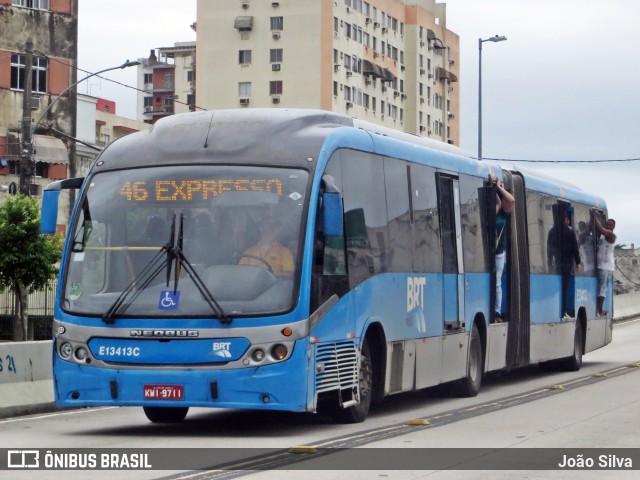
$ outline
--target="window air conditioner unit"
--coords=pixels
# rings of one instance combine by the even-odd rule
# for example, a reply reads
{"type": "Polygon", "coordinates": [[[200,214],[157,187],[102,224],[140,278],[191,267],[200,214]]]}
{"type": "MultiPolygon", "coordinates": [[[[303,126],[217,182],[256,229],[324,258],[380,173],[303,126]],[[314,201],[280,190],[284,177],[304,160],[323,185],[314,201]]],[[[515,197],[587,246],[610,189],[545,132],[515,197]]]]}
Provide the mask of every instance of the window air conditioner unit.
{"type": "Polygon", "coordinates": [[[249,2],[242,2],[242,4],[241,4],[243,9],[248,9],[249,7],[249,2]]]}
{"type": "Polygon", "coordinates": [[[365,80],[365,85],[371,85],[372,81],[371,83],[371,80],[365,80]]]}
{"type": "Polygon", "coordinates": [[[424,104],[425,101],[424,98],[421,97],[420,99],[420,103],[423,104],[424,104]]]}
{"type": "Polygon", "coordinates": [[[378,28],[380,25],[380,23],[376,21],[375,23],[374,21],[374,28],[378,28]]]}
{"type": "Polygon", "coordinates": [[[427,129],[422,125],[420,125],[420,128],[419,126],[421,132],[423,132],[427,129]]]}
{"type": "Polygon", "coordinates": [[[455,64],[455,60],[454,59],[450,59],[449,61],[449,65],[453,65],[455,64]]]}
{"type": "Polygon", "coordinates": [[[448,112],[448,116],[450,119],[455,118],[455,115],[450,112],[448,112]]]}
{"type": "Polygon", "coordinates": [[[407,97],[407,95],[403,93],[402,92],[401,97],[404,101],[407,97]]]}
{"type": "Polygon", "coordinates": [[[352,72],[351,71],[347,71],[346,74],[347,78],[348,77],[352,76],[352,72]]]}
{"type": "Polygon", "coordinates": [[[382,32],[384,33],[388,32],[388,28],[386,27],[382,27],[382,32]]]}
{"type": "Polygon", "coordinates": [[[242,105],[248,105],[250,99],[245,97],[246,98],[240,98],[239,102],[241,106],[242,105]]]}
{"type": "Polygon", "coordinates": [[[31,100],[31,110],[37,110],[40,108],[40,104],[41,98],[39,97],[32,97],[31,100]]]}
{"type": "Polygon", "coordinates": [[[431,129],[430,131],[429,129],[428,134],[431,135],[432,133],[431,129]]]}
{"type": "Polygon", "coordinates": [[[346,104],[346,108],[348,109],[352,107],[353,106],[352,102],[347,101],[346,104]]]}
{"type": "Polygon", "coordinates": [[[433,74],[431,73],[429,73],[428,76],[428,78],[433,78],[433,74]]]}
{"type": "Polygon", "coordinates": [[[280,71],[281,69],[281,65],[279,64],[272,64],[272,71],[280,71]]]}
{"type": "Polygon", "coordinates": [[[398,91],[394,91],[394,97],[398,97],[400,95],[398,91]]]}
{"type": "Polygon", "coordinates": [[[374,52],[373,55],[374,58],[376,58],[380,55],[379,54],[378,52],[374,52]]]}
{"type": "Polygon", "coordinates": [[[423,41],[420,42],[420,47],[424,47],[425,46],[425,42],[423,41]]]}
{"type": "Polygon", "coordinates": [[[272,36],[273,39],[276,40],[280,39],[281,35],[280,33],[276,32],[277,33],[273,33],[272,36]]]}
{"type": "Polygon", "coordinates": [[[384,92],[387,90],[387,87],[383,85],[381,89],[383,93],[384,92]]]}
{"type": "Polygon", "coordinates": [[[338,64],[334,64],[334,72],[338,72],[338,71],[340,67],[340,65],[338,64]]]}
{"type": "Polygon", "coordinates": [[[280,97],[273,97],[272,99],[272,103],[275,104],[279,104],[280,102],[280,97]]]}
{"type": "Polygon", "coordinates": [[[423,75],[426,73],[425,69],[420,69],[420,74],[423,75]]]}

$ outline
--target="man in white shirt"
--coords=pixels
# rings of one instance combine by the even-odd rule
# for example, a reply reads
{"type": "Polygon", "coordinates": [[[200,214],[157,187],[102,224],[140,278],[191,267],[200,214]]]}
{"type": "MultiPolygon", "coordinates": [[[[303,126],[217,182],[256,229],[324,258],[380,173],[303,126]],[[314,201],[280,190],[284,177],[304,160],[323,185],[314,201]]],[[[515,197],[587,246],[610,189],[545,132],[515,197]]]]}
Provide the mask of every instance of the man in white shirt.
{"type": "Polygon", "coordinates": [[[609,313],[603,310],[604,302],[607,294],[608,286],[611,281],[615,267],[614,254],[614,245],[617,237],[613,231],[615,229],[616,221],[610,218],[606,221],[604,227],[601,223],[597,215],[595,220],[596,228],[600,235],[598,242],[597,256],[598,282],[597,313],[598,317],[604,317],[609,313]]]}

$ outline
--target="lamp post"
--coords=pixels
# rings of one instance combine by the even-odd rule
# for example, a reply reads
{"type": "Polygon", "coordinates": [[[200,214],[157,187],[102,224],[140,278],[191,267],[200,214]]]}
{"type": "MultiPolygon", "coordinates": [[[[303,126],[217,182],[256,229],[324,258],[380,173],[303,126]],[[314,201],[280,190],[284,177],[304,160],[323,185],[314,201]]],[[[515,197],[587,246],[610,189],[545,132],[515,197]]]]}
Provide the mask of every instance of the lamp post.
{"type": "Polygon", "coordinates": [[[478,93],[478,159],[481,160],[482,158],[482,44],[489,41],[492,42],[500,42],[508,39],[504,36],[495,35],[492,37],[484,39],[480,38],[478,39],[479,57],[479,70],[478,93]]]}
{"type": "Polygon", "coordinates": [[[128,68],[128,67],[140,65],[140,61],[130,61],[128,60],[122,64],[117,66],[104,69],[94,73],[92,73],[81,79],[72,84],[55,98],[48,106],[36,121],[33,125],[32,130],[32,134],[34,133],[36,128],[40,122],[52,108],[57,102],[57,101],[73,88],[79,84],[89,79],[90,78],[109,71],[120,69],[128,68]]]}
{"type": "MultiPolygon", "coordinates": [[[[73,83],[61,93],[55,97],[35,122],[28,126],[25,119],[22,124],[27,125],[23,129],[22,148],[23,156],[21,166],[30,168],[25,168],[26,174],[20,176],[20,193],[30,193],[28,184],[32,175],[34,156],[34,151],[32,139],[36,129],[39,124],[58,101],[74,87],[90,78],[109,71],[126,68],[139,65],[140,62],[127,60],[123,64],[113,67],[107,68],[91,74],[73,83]]],[[[31,116],[30,105],[31,99],[31,95],[27,93],[27,88],[25,88],[25,97],[28,97],[28,119],[30,124],[31,116]]],[[[26,66],[26,78],[29,79],[31,70],[31,62],[27,61],[26,66]]],[[[25,99],[25,103],[23,116],[27,118],[27,104],[25,99]]],[[[31,51],[31,46],[27,46],[27,54],[29,55],[31,51]]],[[[30,79],[27,86],[30,87],[30,79]]]]}

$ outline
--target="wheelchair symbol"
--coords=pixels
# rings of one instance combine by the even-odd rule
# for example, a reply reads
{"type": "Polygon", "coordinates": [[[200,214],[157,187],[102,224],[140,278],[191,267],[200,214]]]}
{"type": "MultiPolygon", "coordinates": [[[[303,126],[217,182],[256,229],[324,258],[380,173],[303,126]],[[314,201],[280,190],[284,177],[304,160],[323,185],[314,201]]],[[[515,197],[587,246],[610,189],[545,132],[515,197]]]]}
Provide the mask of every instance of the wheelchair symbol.
{"type": "Polygon", "coordinates": [[[160,295],[160,299],[158,308],[162,310],[174,310],[178,308],[180,292],[166,291],[162,291],[160,295]]]}

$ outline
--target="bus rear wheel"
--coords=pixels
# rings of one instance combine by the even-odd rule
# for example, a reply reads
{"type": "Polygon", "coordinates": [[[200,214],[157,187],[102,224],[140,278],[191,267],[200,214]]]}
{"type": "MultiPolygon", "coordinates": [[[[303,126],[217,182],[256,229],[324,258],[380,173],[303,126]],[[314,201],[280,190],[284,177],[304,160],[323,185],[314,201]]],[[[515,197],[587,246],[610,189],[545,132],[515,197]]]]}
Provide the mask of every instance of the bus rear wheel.
{"type": "Polygon", "coordinates": [[[574,350],[572,355],[560,360],[560,367],[566,371],[577,371],[581,368],[584,350],[583,345],[583,337],[582,324],[578,321],[576,321],[574,337],[574,350]]]}
{"type": "Polygon", "coordinates": [[[357,405],[345,408],[335,403],[331,406],[330,413],[333,419],[340,423],[359,423],[364,421],[368,415],[372,399],[374,383],[373,380],[373,369],[371,359],[371,354],[368,340],[365,338],[362,345],[360,357],[359,372],[359,379],[360,401],[357,405]]]}
{"type": "Polygon", "coordinates": [[[151,422],[156,423],[178,423],[184,420],[188,412],[189,408],[187,407],[143,407],[144,413],[151,422]]]}
{"type": "Polygon", "coordinates": [[[470,334],[469,345],[469,350],[467,360],[466,376],[459,381],[456,386],[456,391],[460,396],[467,397],[475,397],[479,392],[481,387],[483,371],[483,351],[481,337],[477,325],[474,324],[470,334]]]}

